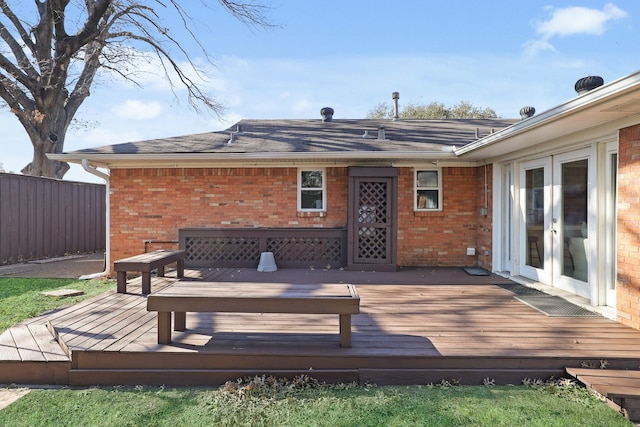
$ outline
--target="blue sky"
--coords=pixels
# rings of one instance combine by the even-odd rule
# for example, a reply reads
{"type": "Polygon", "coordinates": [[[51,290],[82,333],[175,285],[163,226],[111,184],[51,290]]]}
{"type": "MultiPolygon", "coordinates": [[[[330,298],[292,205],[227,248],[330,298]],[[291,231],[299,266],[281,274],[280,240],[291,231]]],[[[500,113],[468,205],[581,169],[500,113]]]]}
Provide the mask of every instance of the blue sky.
{"type": "MultiPolygon", "coordinates": [[[[215,60],[216,67],[207,64],[194,42],[182,35],[179,23],[166,19],[165,24],[184,42],[183,46],[206,71],[202,85],[227,108],[222,118],[189,110],[183,89],[176,87],[175,94],[162,78],[154,73],[158,66],[145,62],[140,64],[142,89],[117,79],[103,76],[78,115],[90,126],[69,131],[64,151],[137,140],[221,130],[244,118],[319,118],[320,107],[331,106],[335,111],[334,119],[362,118],[379,102],[391,102],[391,92],[400,91],[400,104],[441,102],[451,106],[464,100],[480,107],[491,107],[503,118],[519,118],[519,108],[531,104],[540,113],[576,96],[573,87],[576,80],[587,75],[601,75],[607,83],[640,69],[640,4],[637,0],[521,2],[485,0],[481,2],[410,0],[329,0],[317,2],[282,0],[271,2],[270,20],[279,26],[272,29],[249,28],[219,9],[205,10],[192,1],[186,7],[196,19],[195,29],[201,43],[215,60]]],[[[6,110],[0,112],[0,128],[11,149],[0,157],[4,170],[17,172],[31,159],[31,145],[16,119],[6,110]]],[[[75,165],[64,179],[100,182],[75,165]]]]}

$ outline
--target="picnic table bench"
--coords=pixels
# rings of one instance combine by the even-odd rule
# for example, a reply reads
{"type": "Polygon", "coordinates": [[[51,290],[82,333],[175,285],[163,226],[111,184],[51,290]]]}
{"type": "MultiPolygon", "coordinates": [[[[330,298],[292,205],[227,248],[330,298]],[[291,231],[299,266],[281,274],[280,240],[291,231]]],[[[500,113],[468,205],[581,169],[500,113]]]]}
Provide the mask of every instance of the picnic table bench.
{"type": "Polygon", "coordinates": [[[158,277],[164,277],[164,269],[166,265],[176,263],[177,275],[178,279],[184,277],[184,262],[185,250],[157,250],[152,252],[142,254],[118,260],[114,262],[114,269],[117,273],[117,293],[126,293],[127,281],[127,272],[140,272],[142,275],[142,294],[149,294],[151,289],[151,272],[156,269],[158,277]]]}
{"type": "Polygon", "coordinates": [[[341,347],[351,347],[351,315],[359,313],[359,297],[355,286],[348,284],[324,284],[310,285],[275,283],[208,282],[192,281],[179,281],[148,296],[147,301],[147,311],[158,311],[158,344],[171,344],[171,334],[172,312],[174,313],[175,331],[184,331],[186,327],[186,312],[229,312],[252,313],[339,314],[339,330],[341,347]]]}

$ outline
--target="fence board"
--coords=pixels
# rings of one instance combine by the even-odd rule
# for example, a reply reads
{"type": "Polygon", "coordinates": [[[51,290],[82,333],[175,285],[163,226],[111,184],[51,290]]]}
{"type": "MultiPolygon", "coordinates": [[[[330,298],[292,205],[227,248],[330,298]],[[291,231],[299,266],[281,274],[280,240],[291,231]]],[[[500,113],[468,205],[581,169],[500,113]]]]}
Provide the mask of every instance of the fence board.
{"type": "Polygon", "coordinates": [[[85,253],[103,251],[106,245],[106,214],[105,185],[58,180],[46,178],[0,173],[0,265],[36,259],[48,258],[76,253],[85,253]]]}

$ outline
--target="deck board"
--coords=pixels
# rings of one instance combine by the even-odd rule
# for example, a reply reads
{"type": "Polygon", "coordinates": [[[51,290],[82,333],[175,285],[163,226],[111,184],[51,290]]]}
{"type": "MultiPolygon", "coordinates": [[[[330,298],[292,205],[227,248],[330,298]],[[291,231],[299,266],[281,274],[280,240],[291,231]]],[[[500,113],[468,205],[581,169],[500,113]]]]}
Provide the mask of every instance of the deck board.
{"type": "Polygon", "coordinates": [[[0,360],[5,361],[21,361],[20,353],[18,352],[17,345],[12,334],[10,329],[0,334],[0,360]]]}
{"type": "Polygon", "coordinates": [[[21,361],[46,361],[46,358],[40,349],[36,340],[32,334],[28,325],[20,325],[11,328],[10,331],[17,346],[17,349],[20,355],[21,361]]]}
{"type": "Polygon", "coordinates": [[[46,325],[32,325],[28,325],[28,328],[35,340],[46,361],[51,362],[67,361],[70,359],[55,339],[49,330],[48,330],[46,325]]]}
{"type": "MultiPolygon", "coordinates": [[[[389,349],[399,355],[425,350],[443,355],[490,355],[512,354],[516,351],[531,354],[556,356],[567,352],[591,357],[605,354],[603,348],[614,357],[635,357],[640,350],[640,333],[605,318],[550,318],[517,301],[510,293],[491,285],[462,286],[454,285],[357,285],[361,300],[361,313],[353,316],[353,345],[377,352],[381,349],[389,349]]],[[[207,342],[203,347],[189,343],[193,352],[206,352],[211,346],[260,345],[277,342],[287,348],[314,343],[316,347],[324,343],[332,350],[339,321],[334,315],[223,313],[187,313],[188,332],[198,334],[197,343],[207,342]],[[325,341],[316,339],[324,334],[329,338],[325,341]],[[235,334],[229,341],[221,337],[235,334]],[[254,340],[251,335],[261,335],[254,340]]],[[[155,313],[147,313],[145,307],[146,299],[136,295],[119,295],[114,293],[99,301],[92,312],[89,306],[68,315],[56,314],[50,320],[59,329],[64,340],[72,348],[89,350],[138,351],[154,343],[156,331],[155,313]]],[[[181,333],[174,332],[175,345],[181,343],[181,333]]]]}
{"type": "MultiPolygon", "coordinates": [[[[472,359],[477,365],[499,358],[512,359],[514,366],[534,363],[537,367],[571,359],[576,367],[583,361],[611,360],[638,366],[640,359],[640,332],[603,317],[548,317],[514,298],[514,294],[495,285],[505,279],[494,277],[471,277],[453,270],[451,274],[439,280],[431,270],[403,275],[363,273],[359,276],[336,271],[282,271],[258,274],[236,269],[185,270],[185,280],[195,289],[210,280],[247,282],[259,288],[259,280],[287,284],[286,277],[293,283],[351,283],[360,276],[355,285],[360,297],[360,313],[352,315],[352,348],[340,348],[338,317],[332,314],[234,313],[186,313],[186,332],[173,332],[171,345],[157,345],[157,314],[146,310],[146,297],[141,295],[140,278],[128,282],[128,294],[117,294],[115,290],[71,307],[31,319],[18,326],[51,323],[74,355],[74,367],[82,367],[85,360],[92,360],[96,369],[106,366],[136,366],[157,369],[177,363],[182,366],[203,369],[210,368],[212,363],[207,357],[214,356],[219,363],[240,368],[270,366],[274,369],[298,368],[306,363],[333,369],[382,369],[409,366],[426,370],[437,359],[439,364],[449,359],[454,363],[467,363],[472,359]],[[390,277],[399,277],[396,282],[389,281],[390,277]],[[174,359],[179,356],[193,359],[174,359]]],[[[24,357],[36,358],[37,344],[32,334],[15,327],[0,336],[0,360],[17,360],[24,357]]],[[[153,278],[152,291],[162,289],[177,280],[169,274],[166,278],[153,278]]],[[[401,378],[403,374],[388,373],[389,378],[401,378]]],[[[39,350],[41,360],[47,360],[39,350]]]]}

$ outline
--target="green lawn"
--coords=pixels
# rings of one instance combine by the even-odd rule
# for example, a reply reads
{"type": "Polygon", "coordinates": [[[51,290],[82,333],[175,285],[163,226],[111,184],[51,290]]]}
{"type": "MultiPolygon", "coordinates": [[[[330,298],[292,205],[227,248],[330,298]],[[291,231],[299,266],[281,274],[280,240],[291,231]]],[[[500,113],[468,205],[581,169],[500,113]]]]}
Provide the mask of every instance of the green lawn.
{"type": "Polygon", "coordinates": [[[115,282],[111,280],[89,280],[65,279],[21,278],[0,278],[0,333],[15,324],[22,321],[57,308],[75,304],[83,300],[115,288],[115,282]],[[68,288],[84,291],[84,295],[72,297],[57,298],[41,295],[41,292],[68,288]]]}
{"type": "Polygon", "coordinates": [[[603,427],[632,426],[629,422],[583,388],[576,386],[459,386],[447,387],[435,386],[379,387],[369,386],[315,387],[307,389],[296,389],[289,386],[280,390],[243,387],[235,388],[108,388],[44,390],[33,391],[0,412],[0,425],[23,426],[337,426],[511,426],[576,426],[603,427]]]}

